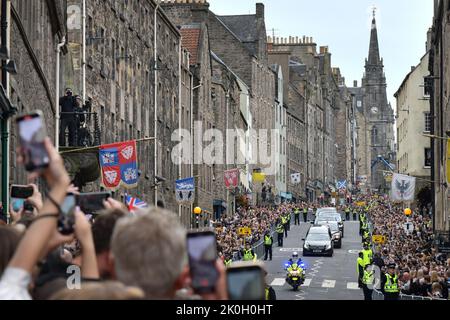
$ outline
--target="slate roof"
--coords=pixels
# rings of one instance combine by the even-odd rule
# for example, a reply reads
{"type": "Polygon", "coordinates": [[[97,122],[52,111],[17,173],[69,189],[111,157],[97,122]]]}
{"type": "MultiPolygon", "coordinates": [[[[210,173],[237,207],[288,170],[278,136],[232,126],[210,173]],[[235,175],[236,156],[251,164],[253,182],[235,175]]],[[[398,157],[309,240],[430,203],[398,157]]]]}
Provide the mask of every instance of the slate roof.
{"type": "Polygon", "coordinates": [[[256,15],[233,15],[229,16],[217,16],[217,18],[221,20],[239,39],[242,42],[253,42],[258,40],[257,21],[256,15]]]}

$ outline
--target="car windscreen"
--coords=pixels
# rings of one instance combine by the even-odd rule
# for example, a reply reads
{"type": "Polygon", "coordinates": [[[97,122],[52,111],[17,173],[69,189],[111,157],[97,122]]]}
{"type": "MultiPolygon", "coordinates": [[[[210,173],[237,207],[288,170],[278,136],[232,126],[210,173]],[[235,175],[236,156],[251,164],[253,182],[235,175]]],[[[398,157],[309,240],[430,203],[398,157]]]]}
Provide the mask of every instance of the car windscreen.
{"type": "Polygon", "coordinates": [[[328,235],[323,233],[312,233],[314,234],[309,234],[306,240],[309,241],[329,241],[330,239],[328,235]]]}
{"type": "Polygon", "coordinates": [[[336,221],[341,222],[342,220],[340,215],[338,214],[323,214],[318,217],[318,218],[320,221],[327,220],[332,221],[336,221]]]}
{"type": "Polygon", "coordinates": [[[332,223],[330,224],[328,224],[332,233],[338,232],[339,230],[339,229],[338,225],[334,223],[334,224],[332,223]]]}

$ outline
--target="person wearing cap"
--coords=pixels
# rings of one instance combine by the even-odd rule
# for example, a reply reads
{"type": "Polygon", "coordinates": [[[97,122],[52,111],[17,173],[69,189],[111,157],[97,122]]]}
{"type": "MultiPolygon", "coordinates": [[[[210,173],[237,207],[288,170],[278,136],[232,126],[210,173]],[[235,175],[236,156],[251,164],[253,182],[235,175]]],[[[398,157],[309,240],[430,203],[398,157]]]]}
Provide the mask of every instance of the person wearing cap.
{"type": "Polygon", "coordinates": [[[399,294],[400,290],[398,280],[398,273],[396,273],[396,267],[395,263],[390,263],[387,267],[388,271],[387,273],[383,273],[381,279],[381,290],[384,295],[384,300],[398,300],[399,298],[399,294]]]}
{"type": "MultiPolygon", "coordinates": [[[[272,301],[277,300],[275,291],[272,286],[269,285],[266,279],[265,284],[265,300],[268,301],[272,301]]],[[[268,273],[266,269],[264,268],[263,267],[265,277],[267,277],[268,273]]]]}
{"type": "Polygon", "coordinates": [[[65,135],[67,128],[69,133],[69,146],[76,146],[76,110],[77,106],[76,104],[76,100],[73,96],[73,91],[69,88],[67,88],[64,96],[60,98],[59,102],[61,115],[60,116],[61,121],[60,126],[59,138],[60,146],[66,146],[66,142],[65,135]]]}
{"type": "Polygon", "coordinates": [[[359,288],[362,288],[362,281],[364,273],[364,268],[365,266],[363,258],[365,256],[361,250],[358,255],[357,262],[357,268],[358,280],[358,284],[359,288]]]}
{"type": "Polygon", "coordinates": [[[374,281],[374,277],[375,271],[369,267],[373,266],[371,264],[367,264],[364,269],[362,280],[362,287],[364,295],[364,300],[372,300],[373,285],[374,281]]]}
{"type": "Polygon", "coordinates": [[[264,260],[270,259],[271,262],[272,260],[272,251],[273,241],[273,237],[271,236],[269,231],[266,231],[264,237],[264,245],[265,253],[264,260]]]}

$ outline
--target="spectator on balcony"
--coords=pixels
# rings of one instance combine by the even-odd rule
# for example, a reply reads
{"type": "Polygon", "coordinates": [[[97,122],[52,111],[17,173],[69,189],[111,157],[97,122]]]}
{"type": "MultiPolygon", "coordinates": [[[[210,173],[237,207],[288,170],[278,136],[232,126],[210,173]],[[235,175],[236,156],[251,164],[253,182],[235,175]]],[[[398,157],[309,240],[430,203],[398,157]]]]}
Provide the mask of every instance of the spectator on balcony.
{"type": "Polygon", "coordinates": [[[66,88],[65,96],[61,97],[59,101],[61,114],[60,137],[60,146],[66,146],[66,130],[68,130],[69,137],[69,146],[76,146],[76,111],[77,105],[76,100],[73,96],[73,92],[70,88],[66,88]]]}

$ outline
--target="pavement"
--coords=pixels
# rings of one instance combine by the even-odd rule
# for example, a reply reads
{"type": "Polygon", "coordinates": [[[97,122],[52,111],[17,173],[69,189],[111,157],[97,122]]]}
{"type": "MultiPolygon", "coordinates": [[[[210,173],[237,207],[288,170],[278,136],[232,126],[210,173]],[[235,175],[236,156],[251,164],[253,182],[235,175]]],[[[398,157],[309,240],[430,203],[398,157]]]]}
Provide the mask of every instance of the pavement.
{"type": "MultiPolygon", "coordinates": [[[[344,236],[341,249],[334,248],[333,257],[302,257],[303,238],[305,238],[308,230],[312,224],[309,222],[295,226],[291,219],[291,227],[287,238],[284,238],[284,244],[282,248],[278,247],[276,237],[274,237],[273,257],[272,261],[264,261],[268,272],[266,280],[271,284],[275,291],[278,300],[363,300],[363,296],[362,289],[358,289],[356,265],[356,260],[358,256],[358,252],[362,249],[359,233],[359,221],[348,221],[344,222],[344,236]],[[285,278],[284,263],[288,261],[294,251],[297,251],[299,255],[305,263],[306,271],[306,281],[295,293],[291,286],[285,283],[285,278]]],[[[302,221],[304,215],[300,215],[302,221]]],[[[312,220],[312,214],[308,219],[312,220]]]]}

